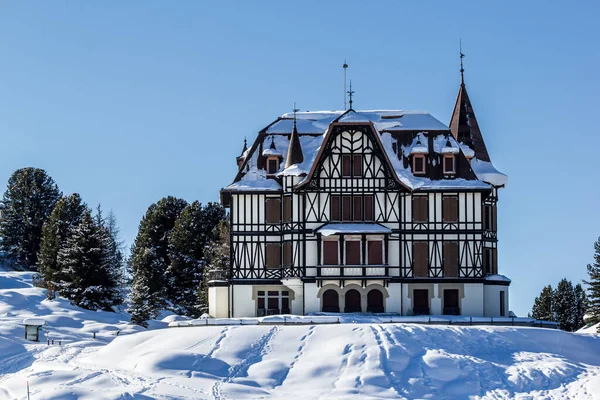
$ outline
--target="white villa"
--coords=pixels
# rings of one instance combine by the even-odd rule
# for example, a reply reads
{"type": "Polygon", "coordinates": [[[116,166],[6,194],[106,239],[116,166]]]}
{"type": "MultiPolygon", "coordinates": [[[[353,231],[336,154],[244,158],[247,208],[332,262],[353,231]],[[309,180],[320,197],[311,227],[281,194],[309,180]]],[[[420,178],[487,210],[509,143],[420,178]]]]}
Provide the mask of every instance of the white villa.
{"type": "Polygon", "coordinates": [[[493,167],[482,136],[463,79],[449,127],[426,112],[396,110],[360,111],[352,109],[341,111],[304,112],[285,114],[260,131],[249,149],[245,144],[242,154],[237,158],[238,172],[232,183],[221,190],[221,203],[230,210],[231,271],[213,273],[209,285],[209,314],[215,317],[251,317],[278,314],[305,314],[319,312],[364,312],[421,315],[508,316],[510,279],[498,274],[497,249],[497,212],[498,192],[507,182],[507,177],[493,167]]]}

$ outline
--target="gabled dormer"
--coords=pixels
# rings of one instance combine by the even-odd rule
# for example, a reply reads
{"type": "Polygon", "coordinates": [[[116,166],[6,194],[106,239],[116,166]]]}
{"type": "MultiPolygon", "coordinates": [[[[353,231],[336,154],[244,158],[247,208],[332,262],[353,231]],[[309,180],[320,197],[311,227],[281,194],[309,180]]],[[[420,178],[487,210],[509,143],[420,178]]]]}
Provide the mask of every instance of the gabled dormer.
{"type": "Polygon", "coordinates": [[[279,170],[281,162],[283,158],[282,152],[278,150],[275,145],[273,136],[271,136],[271,144],[269,148],[263,150],[262,155],[265,159],[265,168],[268,176],[274,176],[279,170]]]}

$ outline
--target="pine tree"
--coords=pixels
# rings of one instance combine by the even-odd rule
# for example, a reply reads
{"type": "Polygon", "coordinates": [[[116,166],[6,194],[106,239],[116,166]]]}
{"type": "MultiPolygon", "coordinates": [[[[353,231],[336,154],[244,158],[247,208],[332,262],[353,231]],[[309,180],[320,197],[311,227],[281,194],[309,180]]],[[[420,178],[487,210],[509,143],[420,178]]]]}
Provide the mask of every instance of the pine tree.
{"type": "Polygon", "coordinates": [[[111,236],[115,246],[115,256],[117,259],[121,270],[120,274],[121,278],[121,284],[124,288],[131,283],[128,269],[127,264],[125,257],[125,241],[121,237],[120,233],[120,229],[117,222],[116,216],[112,210],[110,210],[105,220],[105,224],[111,236]]]}
{"type": "Polygon", "coordinates": [[[3,196],[0,223],[0,249],[6,259],[17,267],[35,270],[37,263],[37,257],[40,246],[43,225],[48,219],[61,194],[54,180],[42,169],[28,167],[20,169],[14,172],[9,179],[7,189],[3,196]]]}
{"type": "Polygon", "coordinates": [[[573,305],[572,312],[572,327],[573,331],[577,331],[585,325],[584,322],[585,309],[587,301],[587,298],[584,290],[579,282],[574,288],[574,295],[575,301],[573,305]]]}
{"type": "Polygon", "coordinates": [[[114,226],[109,226],[108,220],[103,217],[101,206],[98,204],[95,219],[95,224],[99,230],[99,234],[104,252],[106,265],[107,268],[106,273],[110,280],[114,284],[115,290],[112,296],[113,305],[119,305],[123,302],[124,296],[122,285],[123,279],[123,256],[118,243],[118,228],[116,225],[116,217],[111,213],[113,221],[110,223],[114,226]]]}
{"type": "Polygon", "coordinates": [[[211,278],[211,271],[220,272],[224,274],[228,274],[230,269],[230,228],[227,220],[222,220],[215,229],[218,239],[212,242],[207,247],[205,251],[206,263],[206,267],[199,290],[199,301],[198,310],[200,314],[208,313],[209,306],[208,299],[208,283],[211,278]]]}
{"type": "Polygon", "coordinates": [[[58,285],[61,296],[68,299],[75,305],[92,310],[100,309],[111,312],[113,306],[120,304],[121,300],[118,290],[118,282],[111,268],[107,240],[110,236],[106,228],[98,224],[91,215],[89,211],[85,211],[80,224],[69,232],[65,246],[59,250],[57,261],[61,276],[66,277],[58,285]]]}
{"type": "Polygon", "coordinates": [[[198,318],[200,314],[198,308],[198,291],[205,265],[205,248],[212,242],[218,239],[218,233],[215,229],[219,223],[225,216],[225,209],[217,203],[210,203],[204,208],[197,200],[184,209],[178,217],[174,228],[169,237],[169,247],[171,263],[167,270],[167,297],[172,304],[171,309],[176,313],[198,318]]]}
{"type": "Polygon", "coordinates": [[[64,246],[69,231],[77,226],[81,221],[83,215],[87,208],[86,204],[82,202],[80,195],[76,193],[66,197],[64,195],[56,204],[48,220],[43,226],[41,242],[38,257],[39,285],[48,289],[47,294],[47,298],[54,298],[54,293],[57,282],[67,278],[58,276],[59,270],[57,267],[57,258],[59,250],[64,246]]]}
{"type": "Polygon", "coordinates": [[[165,277],[167,269],[171,262],[169,255],[168,239],[178,216],[188,204],[184,200],[169,196],[150,206],[140,223],[138,234],[131,249],[130,261],[132,272],[132,285],[131,304],[129,310],[132,322],[142,325],[148,320],[156,317],[161,309],[166,307],[168,303],[166,295],[166,281],[165,277]]]}
{"type": "MultiPolygon", "coordinates": [[[[587,292],[587,301],[586,314],[592,324],[600,323],[600,238],[594,243],[594,261],[592,264],[588,264],[587,269],[589,280],[583,281],[588,285],[587,292]]],[[[598,328],[598,333],[600,333],[600,325],[598,328]]]]}
{"type": "Polygon", "coordinates": [[[554,293],[553,298],[552,309],[554,314],[555,320],[558,324],[559,329],[567,331],[573,331],[572,318],[572,307],[575,302],[575,297],[572,283],[565,278],[563,278],[559,283],[554,293]]]}
{"type": "Polygon", "coordinates": [[[531,317],[538,320],[549,321],[555,321],[554,316],[552,309],[553,297],[553,290],[550,284],[542,289],[539,297],[536,297],[534,303],[531,315],[531,317]]]}

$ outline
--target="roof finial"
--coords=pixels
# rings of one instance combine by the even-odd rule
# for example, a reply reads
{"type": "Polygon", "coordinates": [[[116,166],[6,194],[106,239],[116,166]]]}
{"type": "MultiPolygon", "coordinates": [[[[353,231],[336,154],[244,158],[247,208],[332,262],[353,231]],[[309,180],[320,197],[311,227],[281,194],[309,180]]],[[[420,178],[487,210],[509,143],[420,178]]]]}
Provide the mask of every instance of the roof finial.
{"type": "Polygon", "coordinates": [[[348,67],[348,63],[347,65],[346,60],[345,58],[344,62],[343,66],[342,66],[344,70],[344,110],[348,109],[347,108],[346,95],[346,84],[347,80],[346,75],[346,71],[348,67]]]}
{"type": "Polygon", "coordinates": [[[293,165],[302,163],[304,160],[302,149],[296,125],[296,112],[299,111],[296,107],[296,103],[294,101],[294,106],[293,113],[294,117],[293,122],[293,127],[291,135],[285,164],[285,169],[293,165]]]}
{"type": "Polygon", "coordinates": [[[270,148],[276,150],[276,147],[274,143],[274,135],[271,135],[271,139],[272,139],[271,143],[270,148]]]}
{"type": "Polygon", "coordinates": [[[462,40],[461,38],[459,43],[460,47],[460,61],[461,69],[460,67],[461,77],[461,85],[464,86],[464,72],[463,63],[463,59],[465,56],[465,55],[462,51],[462,40]]]}
{"type": "Polygon", "coordinates": [[[352,84],[350,79],[349,86],[349,91],[347,92],[349,96],[349,109],[352,110],[353,110],[352,106],[353,102],[352,98],[354,93],[355,93],[352,89],[352,84]]]}

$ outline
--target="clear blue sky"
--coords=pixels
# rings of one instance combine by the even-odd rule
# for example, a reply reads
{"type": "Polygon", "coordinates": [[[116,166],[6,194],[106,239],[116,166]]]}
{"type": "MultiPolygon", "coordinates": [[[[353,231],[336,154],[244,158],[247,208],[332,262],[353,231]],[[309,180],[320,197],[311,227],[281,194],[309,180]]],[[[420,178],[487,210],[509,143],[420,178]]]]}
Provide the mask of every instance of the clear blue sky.
{"type": "Polygon", "coordinates": [[[65,193],[79,192],[91,206],[99,202],[116,212],[127,244],[133,242],[140,219],[149,205],[167,194],[205,203],[218,200],[218,190],[232,181],[244,136],[251,138],[274,118],[291,110],[294,100],[302,110],[339,109],[343,104],[342,61],[347,58],[355,95],[355,108],[394,108],[427,110],[447,125],[459,86],[458,41],[463,39],[467,87],[493,161],[511,180],[501,194],[499,206],[500,271],[512,278],[511,309],[525,315],[544,284],[556,284],[562,276],[579,282],[593,256],[593,243],[600,234],[600,135],[598,127],[600,52],[599,7],[591,2],[578,2],[576,7],[566,2],[361,2],[355,1],[253,2],[145,1],[111,2],[46,1],[0,2],[0,182],[5,182],[15,169],[29,165],[46,169],[65,193]]]}

